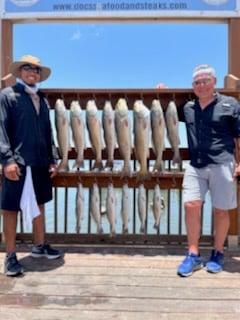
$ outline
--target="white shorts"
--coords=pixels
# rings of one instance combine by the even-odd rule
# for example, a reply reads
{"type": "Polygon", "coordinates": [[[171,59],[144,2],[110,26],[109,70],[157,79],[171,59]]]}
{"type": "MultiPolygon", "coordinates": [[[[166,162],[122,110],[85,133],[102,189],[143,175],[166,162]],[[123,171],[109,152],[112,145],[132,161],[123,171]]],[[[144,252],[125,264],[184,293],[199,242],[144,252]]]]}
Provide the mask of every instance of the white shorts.
{"type": "Polygon", "coordinates": [[[212,207],[217,209],[228,210],[233,209],[237,207],[237,182],[235,178],[233,178],[233,173],[235,165],[234,161],[223,164],[211,164],[206,167],[202,168],[196,168],[190,165],[187,166],[184,174],[183,183],[183,203],[196,200],[200,200],[204,201],[207,191],[209,191],[211,197],[212,207]]]}

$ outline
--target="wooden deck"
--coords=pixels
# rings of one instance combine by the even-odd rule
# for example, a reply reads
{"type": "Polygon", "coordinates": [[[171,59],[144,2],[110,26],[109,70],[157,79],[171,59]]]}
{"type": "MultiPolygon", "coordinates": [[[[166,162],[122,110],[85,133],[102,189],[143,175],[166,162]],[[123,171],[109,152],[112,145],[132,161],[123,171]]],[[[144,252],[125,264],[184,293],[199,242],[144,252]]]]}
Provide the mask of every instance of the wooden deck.
{"type": "MultiPolygon", "coordinates": [[[[0,274],[0,319],[9,320],[59,320],[73,319],[96,320],[100,319],[109,320],[126,320],[185,319],[219,319],[240,319],[240,259],[238,251],[225,251],[225,271],[215,275],[208,273],[203,269],[188,278],[182,278],[176,275],[176,268],[183,258],[186,248],[169,246],[139,246],[135,247],[105,246],[70,246],[60,247],[64,253],[64,258],[51,261],[44,259],[34,259],[29,256],[30,246],[21,243],[18,247],[18,257],[26,271],[24,277],[10,278],[0,274]]],[[[211,248],[202,247],[201,252],[204,259],[208,258],[211,248]]],[[[0,260],[3,261],[5,255],[3,247],[0,247],[0,260]]]]}

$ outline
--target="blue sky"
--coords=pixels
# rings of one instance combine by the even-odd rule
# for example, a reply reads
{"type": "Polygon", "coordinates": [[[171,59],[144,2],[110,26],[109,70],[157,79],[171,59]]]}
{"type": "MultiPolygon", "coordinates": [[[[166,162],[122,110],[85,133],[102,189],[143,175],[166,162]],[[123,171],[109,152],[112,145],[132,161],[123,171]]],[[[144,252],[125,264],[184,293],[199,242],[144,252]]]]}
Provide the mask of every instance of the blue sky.
{"type": "MultiPolygon", "coordinates": [[[[40,24],[15,24],[14,29],[14,60],[18,60],[23,54],[30,54],[38,56],[45,65],[51,67],[52,73],[49,79],[41,84],[41,88],[154,88],[158,82],[163,82],[170,88],[190,88],[192,71],[195,66],[202,63],[211,64],[216,70],[218,80],[217,87],[224,87],[224,78],[228,71],[228,29],[226,24],[183,23],[61,23],[40,24]]],[[[184,124],[180,124],[181,147],[187,146],[184,124]]]]}
{"type": "Polygon", "coordinates": [[[40,86],[44,88],[154,88],[158,82],[164,82],[169,88],[191,88],[191,72],[195,66],[202,63],[211,64],[216,70],[218,80],[217,87],[223,87],[224,76],[228,73],[228,24],[213,23],[209,24],[203,23],[148,22],[144,23],[85,23],[73,22],[71,23],[30,23],[14,25],[14,60],[18,59],[25,54],[37,55],[45,65],[51,67],[52,71],[51,77],[40,86]]]}

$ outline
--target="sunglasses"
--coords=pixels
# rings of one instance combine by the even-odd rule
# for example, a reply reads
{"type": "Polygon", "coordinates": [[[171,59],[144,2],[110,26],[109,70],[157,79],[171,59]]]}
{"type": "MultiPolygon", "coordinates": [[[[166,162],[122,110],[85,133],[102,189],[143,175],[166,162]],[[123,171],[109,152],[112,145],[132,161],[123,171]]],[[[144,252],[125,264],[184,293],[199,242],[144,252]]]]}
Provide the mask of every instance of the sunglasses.
{"type": "Polygon", "coordinates": [[[196,86],[200,86],[202,84],[206,85],[206,84],[210,83],[212,79],[210,78],[205,78],[203,79],[194,81],[193,84],[196,86]]]}
{"type": "Polygon", "coordinates": [[[26,71],[32,71],[37,74],[40,74],[41,70],[39,67],[32,67],[31,65],[27,64],[26,64],[22,66],[22,69],[26,71]]]}

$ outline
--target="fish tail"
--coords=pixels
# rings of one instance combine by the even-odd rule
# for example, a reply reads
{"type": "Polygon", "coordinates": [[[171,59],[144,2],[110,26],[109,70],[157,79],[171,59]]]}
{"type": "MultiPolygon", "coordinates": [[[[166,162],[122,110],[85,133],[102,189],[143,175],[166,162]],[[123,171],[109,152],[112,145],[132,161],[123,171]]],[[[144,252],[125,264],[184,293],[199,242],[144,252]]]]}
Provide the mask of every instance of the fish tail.
{"type": "Polygon", "coordinates": [[[123,224],[122,231],[123,234],[128,234],[128,227],[124,225],[123,224]]]}
{"type": "Polygon", "coordinates": [[[164,171],[164,165],[162,160],[158,161],[160,160],[156,160],[155,165],[154,163],[153,171],[162,172],[164,171]]]}
{"type": "Polygon", "coordinates": [[[172,159],[173,165],[175,165],[176,164],[181,165],[182,161],[180,156],[179,151],[174,151],[173,161],[172,159]]]}
{"type": "Polygon", "coordinates": [[[155,222],[153,226],[154,229],[158,230],[159,228],[159,223],[155,222]]]}
{"type": "Polygon", "coordinates": [[[80,227],[78,223],[77,222],[75,230],[77,234],[78,232],[79,234],[80,228],[80,227]]]}
{"type": "Polygon", "coordinates": [[[121,174],[121,178],[127,177],[131,177],[131,171],[130,164],[128,163],[124,163],[123,170],[122,168],[121,174]]]}
{"type": "Polygon", "coordinates": [[[85,161],[76,159],[72,167],[73,169],[77,168],[75,169],[84,168],[84,162],[85,161]]]}
{"type": "Polygon", "coordinates": [[[140,170],[137,174],[137,182],[143,181],[146,180],[150,180],[151,178],[151,173],[146,170],[140,170]]]}
{"type": "Polygon", "coordinates": [[[111,227],[110,236],[112,237],[116,235],[116,231],[114,227],[111,227]]]}
{"type": "Polygon", "coordinates": [[[102,170],[103,169],[103,165],[102,160],[96,160],[92,168],[92,170],[99,169],[97,170],[102,170]]]}
{"type": "Polygon", "coordinates": [[[58,171],[60,172],[64,172],[69,171],[69,169],[68,160],[61,160],[60,165],[59,163],[58,171]]]}
{"type": "Polygon", "coordinates": [[[105,168],[111,168],[112,170],[113,166],[113,160],[107,160],[105,166],[105,168]]]}
{"type": "Polygon", "coordinates": [[[97,232],[98,234],[102,234],[103,233],[103,229],[101,224],[98,224],[97,227],[97,232]]]}
{"type": "Polygon", "coordinates": [[[140,229],[140,232],[143,233],[145,233],[145,226],[142,222],[140,229]]]}

